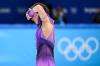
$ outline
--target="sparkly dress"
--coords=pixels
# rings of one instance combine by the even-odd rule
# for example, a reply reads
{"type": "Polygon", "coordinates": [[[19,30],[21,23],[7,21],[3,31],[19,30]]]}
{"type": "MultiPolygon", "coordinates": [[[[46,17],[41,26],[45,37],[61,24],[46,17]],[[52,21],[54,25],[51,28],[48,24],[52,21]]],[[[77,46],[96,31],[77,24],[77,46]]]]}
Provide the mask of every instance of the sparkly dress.
{"type": "Polygon", "coordinates": [[[42,22],[39,18],[39,23],[38,28],[36,33],[37,45],[37,51],[36,62],[36,66],[55,66],[54,57],[54,22],[49,16],[50,22],[53,26],[52,30],[49,36],[48,37],[47,39],[43,34],[41,26],[42,24],[42,22]]]}

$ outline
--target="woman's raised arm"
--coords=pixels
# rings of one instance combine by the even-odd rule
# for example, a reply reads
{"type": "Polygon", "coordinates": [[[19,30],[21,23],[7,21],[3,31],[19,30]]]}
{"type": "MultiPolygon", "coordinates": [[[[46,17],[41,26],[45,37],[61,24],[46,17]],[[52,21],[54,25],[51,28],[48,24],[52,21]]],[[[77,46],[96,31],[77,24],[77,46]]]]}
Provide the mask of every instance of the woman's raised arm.
{"type": "Polygon", "coordinates": [[[38,12],[38,14],[40,18],[43,22],[48,22],[49,20],[48,14],[47,14],[44,9],[41,5],[37,5],[33,8],[31,9],[35,12],[38,12]]]}

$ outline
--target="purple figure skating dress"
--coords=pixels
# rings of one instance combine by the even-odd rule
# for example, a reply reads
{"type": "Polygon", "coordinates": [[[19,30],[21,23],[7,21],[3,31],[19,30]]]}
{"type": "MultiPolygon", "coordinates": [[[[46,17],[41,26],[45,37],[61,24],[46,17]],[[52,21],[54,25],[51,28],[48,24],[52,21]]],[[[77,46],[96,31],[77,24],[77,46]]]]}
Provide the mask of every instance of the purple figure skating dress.
{"type": "MultiPolygon", "coordinates": [[[[42,22],[39,18],[39,24],[38,29],[36,33],[37,43],[37,53],[36,62],[36,66],[55,66],[54,57],[54,25],[51,32],[49,36],[47,37],[49,38],[45,38],[45,36],[43,34],[41,26],[42,24],[42,22]]],[[[53,26],[54,24],[54,22],[53,21],[49,16],[50,22],[53,26]]]]}

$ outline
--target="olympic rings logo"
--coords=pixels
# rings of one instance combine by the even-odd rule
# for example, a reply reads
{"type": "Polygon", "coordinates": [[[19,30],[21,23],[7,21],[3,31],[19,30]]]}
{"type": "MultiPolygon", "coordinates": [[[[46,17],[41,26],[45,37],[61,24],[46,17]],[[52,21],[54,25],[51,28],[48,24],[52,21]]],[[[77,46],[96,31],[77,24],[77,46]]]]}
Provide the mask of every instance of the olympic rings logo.
{"type": "Polygon", "coordinates": [[[99,46],[99,42],[98,41],[95,37],[91,37],[86,40],[82,39],[84,38],[78,37],[76,38],[71,41],[69,38],[64,37],[62,38],[58,41],[58,43],[57,47],[59,52],[64,55],[66,59],[70,61],[74,61],[78,58],[81,60],[85,61],[89,59],[90,59],[90,58],[92,55],[93,54],[98,50],[99,46]],[[64,41],[65,42],[68,44],[65,48],[66,49],[62,49],[62,47],[61,47],[64,41]],[[95,48],[93,49],[91,45],[90,47],[90,44],[88,43],[93,42],[94,45],[95,43],[95,48]],[[73,57],[69,56],[69,54],[72,50],[74,54],[74,56],[73,57]],[[86,50],[88,54],[87,56],[83,56],[83,52],[86,50]],[[79,47],[76,46],[76,43],[79,42],[81,43],[81,46],[79,47]]]}

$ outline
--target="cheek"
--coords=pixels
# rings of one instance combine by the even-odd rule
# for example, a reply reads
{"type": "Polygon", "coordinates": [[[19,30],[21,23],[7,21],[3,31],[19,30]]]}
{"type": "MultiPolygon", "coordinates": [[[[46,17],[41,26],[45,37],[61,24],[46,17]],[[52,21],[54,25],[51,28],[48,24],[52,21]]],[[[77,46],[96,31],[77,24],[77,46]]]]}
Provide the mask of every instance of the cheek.
{"type": "Polygon", "coordinates": [[[32,21],[34,21],[37,25],[38,23],[38,16],[34,16],[32,19],[32,21]]]}

